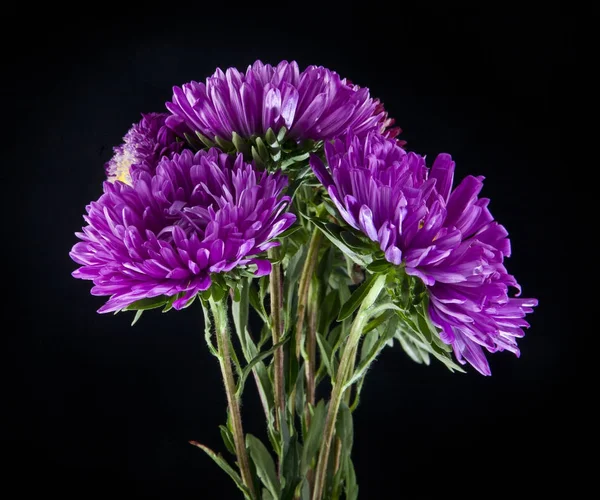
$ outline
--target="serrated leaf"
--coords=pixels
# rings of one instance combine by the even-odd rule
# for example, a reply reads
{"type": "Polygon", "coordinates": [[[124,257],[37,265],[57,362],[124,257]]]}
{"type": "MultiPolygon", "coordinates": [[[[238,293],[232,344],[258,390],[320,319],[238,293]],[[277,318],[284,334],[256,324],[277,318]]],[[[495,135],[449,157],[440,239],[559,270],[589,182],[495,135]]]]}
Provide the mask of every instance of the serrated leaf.
{"type": "Polygon", "coordinates": [[[244,485],[242,480],[238,473],[232,468],[222,456],[221,454],[218,454],[209,448],[195,441],[189,441],[189,443],[201,449],[231,477],[237,486],[243,493],[246,499],[251,500],[252,498],[248,490],[244,485]]]}
{"type": "Polygon", "coordinates": [[[257,475],[263,484],[274,498],[278,500],[280,493],[280,486],[276,471],[275,464],[271,455],[263,443],[257,438],[251,434],[246,434],[246,444],[251,458],[256,468],[257,475]]]}

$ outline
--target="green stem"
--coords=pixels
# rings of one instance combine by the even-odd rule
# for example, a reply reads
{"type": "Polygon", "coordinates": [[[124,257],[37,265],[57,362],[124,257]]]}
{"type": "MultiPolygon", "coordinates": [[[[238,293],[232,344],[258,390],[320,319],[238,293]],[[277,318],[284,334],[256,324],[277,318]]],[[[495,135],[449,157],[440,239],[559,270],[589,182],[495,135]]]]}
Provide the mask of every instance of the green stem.
{"type": "MultiPolygon", "coordinates": [[[[314,407],[315,403],[315,394],[316,388],[315,384],[316,366],[316,340],[318,301],[318,286],[313,282],[310,288],[310,301],[308,307],[308,329],[306,341],[306,345],[307,359],[305,364],[305,368],[307,395],[307,403],[314,407]]],[[[310,424],[310,413],[307,406],[306,410],[307,426],[310,424]]]]}
{"type": "Polygon", "coordinates": [[[351,328],[347,343],[344,349],[333,386],[331,398],[325,423],[324,434],[319,453],[312,500],[322,500],[330,451],[337,417],[344,393],[345,382],[350,379],[354,367],[357,349],[364,327],[368,318],[366,312],[369,307],[375,302],[385,284],[385,275],[380,275],[373,278],[375,281],[371,289],[363,301],[358,311],[351,328]]]}
{"type": "MultiPolygon", "coordinates": [[[[307,255],[299,281],[298,302],[297,314],[296,337],[296,358],[299,359],[301,354],[301,347],[302,335],[311,280],[315,269],[318,255],[318,251],[322,240],[323,235],[321,231],[315,228],[311,238],[308,250],[307,255]]],[[[311,369],[309,366],[307,370],[311,369]]]]}
{"type": "MultiPolygon", "coordinates": [[[[252,335],[249,329],[248,321],[249,313],[249,301],[250,281],[246,278],[242,278],[240,285],[240,298],[239,302],[232,301],[232,310],[234,318],[234,327],[238,336],[246,362],[249,364],[257,353],[249,354],[246,335],[252,339],[252,335]]],[[[268,399],[261,382],[257,367],[255,366],[252,370],[253,375],[259,395],[265,416],[268,420],[270,412],[268,399]]]]}
{"type": "Polygon", "coordinates": [[[233,373],[229,349],[230,345],[230,334],[228,325],[226,296],[222,301],[217,302],[210,298],[209,301],[215,325],[217,341],[218,358],[223,378],[232,426],[232,431],[237,459],[240,469],[243,483],[248,489],[252,498],[257,498],[252,478],[248,456],[246,451],[244,434],[242,424],[239,400],[236,396],[236,385],[233,373]]]}
{"type": "MultiPolygon", "coordinates": [[[[283,309],[281,273],[281,267],[279,263],[273,263],[270,275],[270,302],[271,318],[272,340],[274,345],[280,342],[282,335],[282,317],[281,313],[283,309]]],[[[281,428],[280,418],[284,418],[285,414],[284,372],[284,357],[283,346],[274,351],[274,389],[275,411],[275,420],[277,429],[281,428]]],[[[277,248],[269,249],[269,258],[276,261],[278,256],[277,248]]]]}

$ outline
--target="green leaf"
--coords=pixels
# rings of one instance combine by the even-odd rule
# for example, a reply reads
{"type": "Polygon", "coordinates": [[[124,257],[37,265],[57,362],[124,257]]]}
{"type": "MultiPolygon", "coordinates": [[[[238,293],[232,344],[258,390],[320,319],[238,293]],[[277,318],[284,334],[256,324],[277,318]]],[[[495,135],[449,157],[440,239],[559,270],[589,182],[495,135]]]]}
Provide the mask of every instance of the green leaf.
{"type": "Polygon", "coordinates": [[[421,348],[406,335],[402,330],[398,330],[395,337],[399,340],[401,347],[410,358],[417,363],[422,364],[426,359],[421,348]]]}
{"type": "Polygon", "coordinates": [[[339,493],[346,469],[345,464],[346,460],[350,460],[353,444],[353,437],[354,437],[352,413],[344,401],[343,403],[342,401],[336,422],[336,435],[340,441],[342,450],[340,455],[341,461],[339,471],[332,477],[332,498],[339,498],[339,493]]]}
{"type": "Polygon", "coordinates": [[[154,309],[162,307],[169,299],[169,297],[162,295],[155,297],[151,298],[147,298],[136,301],[126,306],[123,310],[126,311],[142,311],[154,309]]]}
{"type": "Polygon", "coordinates": [[[356,479],[356,476],[353,464],[350,457],[347,457],[345,468],[345,486],[346,500],[357,500],[359,490],[356,479]]]}
{"type": "Polygon", "coordinates": [[[277,236],[277,239],[282,240],[286,239],[299,230],[302,229],[302,226],[298,224],[294,224],[285,231],[281,233],[277,236]]]}
{"type": "Polygon", "coordinates": [[[219,358],[219,354],[212,342],[212,324],[209,309],[203,300],[201,303],[204,315],[205,329],[205,340],[210,351],[215,357],[219,358]]]}
{"type": "Polygon", "coordinates": [[[237,301],[233,300],[231,308],[235,330],[239,338],[244,354],[247,350],[246,343],[246,326],[248,325],[249,311],[249,303],[250,281],[246,278],[242,278],[237,288],[239,296],[237,301]]]}
{"type": "Polygon", "coordinates": [[[255,366],[260,362],[272,354],[280,347],[288,341],[290,337],[288,337],[279,342],[269,349],[269,350],[262,352],[252,359],[248,364],[243,370],[241,377],[239,378],[238,385],[236,392],[236,396],[240,397],[244,387],[245,382],[248,376],[252,371],[255,366]]]}
{"type": "Polygon", "coordinates": [[[249,301],[252,306],[259,315],[264,324],[269,322],[269,317],[266,311],[264,304],[264,296],[261,296],[258,289],[255,287],[251,287],[249,293],[249,301]]]}
{"type": "Polygon", "coordinates": [[[311,422],[304,440],[304,444],[301,462],[301,474],[305,475],[308,469],[312,467],[321,443],[323,436],[325,422],[326,412],[325,402],[321,400],[314,409],[311,416],[311,422]]]}
{"type": "Polygon", "coordinates": [[[373,245],[366,242],[362,240],[355,235],[349,231],[344,230],[340,232],[341,239],[351,248],[359,251],[362,253],[369,253],[373,251],[373,245]]]}
{"type": "Polygon", "coordinates": [[[290,365],[295,366],[297,370],[296,374],[295,383],[295,408],[298,416],[303,417],[303,413],[304,409],[306,396],[305,391],[305,387],[304,366],[302,362],[299,366],[296,361],[296,357],[293,355],[291,360],[290,365]]]}
{"type": "Polygon", "coordinates": [[[275,465],[272,457],[268,450],[260,440],[251,434],[247,434],[246,439],[246,444],[251,458],[256,468],[257,474],[262,482],[274,499],[278,499],[280,494],[280,486],[276,471],[275,465]]]}
{"type": "Polygon", "coordinates": [[[219,427],[222,439],[227,449],[231,454],[235,456],[236,454],[233,436],[230,430],[227,426],[221,425],[219,427]]]}
{"type": "Polygon", "coordinates": [[[251,500],[252,498],[248,490],[244,485],[242,480],[238,473],[233,469],[221,455],[216,453],[209,448],[199,443],[194,441],[190,441],[189,443],[201,449],[230,476],[238,487],[243,493],[246,499],[251,500]]]}
{"type": "Polygon", "coordinates": [[[379,259],[372,262],[367,266],[367,270],[373,273],[376,273],[385,272],[392,267],[391,263],[384,259],[379,259]]]}
{"type": "Polygon", "coordinates": [[[173,304],[178,297],[179,293],[168,298],[167,302],[166,302],[164,307],[162,311],[162,313],[164,313],[168,312],[172,309],[173,305],[173,304]]]}
{"type": "Polygon", "coordinates": [[[394,311],[388,310],[368,322],[363,331],[363,335],[373,330],[388,320],[394,315],[394,311]]]}
{"type": "Polygon", "coordinates": [[[321,333],[317,331],[316,336],[317,342],[320,349],[321,359],[324,364],[325,364],[327,372],[332,380],[334,381],[337,370],[337,366],[336,361],[333,355],[333,350],[329,342],[325,339],[321,333]]]}
{"type": "Polygon", "coordinates": [[[225,296],[227,292],[226,288],[220,286],[216,283],[214,283],[211,287],[211,295],[214,301],[216,302],[220,302],[225,296]]]}
{"type": "Polygon", "coordinates": [[[380,276],[381,275],[372,275],[369,279],[359,286],[345,303],[341,307],[337,320],[341,321],[351,316],[355,310],[359,308],[369,293],[380,276]]]}
{"type": "Polygon", "coordinates": [[[301,480],[300,472],[299,470],[302,447],[298,441],[298,435],[294,434],[290,439],[287,449],[285,450],[282,465],[282,480],[285,480],[285,484],[282,495],[282,500],[293,500],[295,491],[301,480]]]}
{"type": "Polygon", "coordinates": [[[318,326],[317,330],[323,332],[329,331],[330,325],[336,318],[339,311],[339,293],[335,290],[331,290],[325,297],[321,304],[319,318],[318,326]]]}
{"type": "Polygon", "coordinates": [[[326,223],[318,219],[305,216],[317,227],[318,227],[329,240],[346,255],[356,263],[364,267],[366,267],[371,261],[370,255],[360,255],[348,246],[341,238],[340,234],[342,230],[340,227],[334,224],[326,223]]]}
{"type": "Polygon", "coordinates": [[[278,500],[278,498],[273,497],[269,491],[267,489],[263,488],[262,493],[262,497],[261,495],[262,500],[278,500]]]}
{"type": "Polygon", "coordinates": [[[373,330],[365,335],[361,348],[361,352],[360,361],[364,360],[369,354],[379,339],[381,333],[376,330],[373,330]]]}

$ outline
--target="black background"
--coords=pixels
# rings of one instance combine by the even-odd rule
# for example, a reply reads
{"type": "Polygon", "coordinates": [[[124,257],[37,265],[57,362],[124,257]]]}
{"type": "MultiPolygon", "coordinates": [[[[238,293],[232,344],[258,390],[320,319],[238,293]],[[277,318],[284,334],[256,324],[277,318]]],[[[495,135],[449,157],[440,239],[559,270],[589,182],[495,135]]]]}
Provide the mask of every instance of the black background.
{"type": "MultiPolygon", "coordinates": [[[[187,440],[194,439],[223,451],[217,427],[225,419],[225,402],[217,364],[205,348],[199,307],[165,315],[148,314],[133,328],[130,315],[96,315],[103,299],[89,295],[90,284],[70,277],[75,265],[68,256],[86,204],[100,195],[104,163],[140,112],[161,111],[173,85],[206,78],[219,66],[244,68],[258,58],[272,64],[284,59],[329,67],[380,97],[403,130],[408,148],[433,158],[438,152],[450,152],[457,162],[457,178],[470,174],[486,176],[483,195],[491,198],[491,212],[509,229],[514,253],[506,265],[523,286],[524,295],[540,298],[518,360],[508,352],[489,356],[493,375],[485,379],[470,368],[467,374],[450,374],[441,365],[417,366],[396,348],[385,351],[369,375],[355,419],[356,433],[354,456],[362,499],[431,497],[449,492],[466,496],[551,492],[563,486],[577,487],[567,471],[573,459],[575,395],[577,369],[571,354],[577,338],[568,325],[558,263],[566,243],[569,178],[575,166],[562,145],[578,150],[566,116],[574,92],[569,78],[576,73],[578,17],[558,10],[528,14],[505,9],[422,8],[417,11],[373,5],[283,8],[271,3],[243,9],[224,3],[210,10],[200,3],[162,5],[160,11],[95,13],[70,20],[66,13],[48,12],[7,42],[3,100],[9,107],[5,140],[9,140],[9,155],[2,173],[5,208],[3,245],[17,254],[3,261],[11,282],[4,323],[3,436],[10,460],[8,475],[24,491],[40,491],[84,499],[102,492],[134,498],[238,498],[238,492],[223,472],[187,440]]],[[[263,437],[261,411],[251,390],[243,406],[246,429],[263,437]]]]}

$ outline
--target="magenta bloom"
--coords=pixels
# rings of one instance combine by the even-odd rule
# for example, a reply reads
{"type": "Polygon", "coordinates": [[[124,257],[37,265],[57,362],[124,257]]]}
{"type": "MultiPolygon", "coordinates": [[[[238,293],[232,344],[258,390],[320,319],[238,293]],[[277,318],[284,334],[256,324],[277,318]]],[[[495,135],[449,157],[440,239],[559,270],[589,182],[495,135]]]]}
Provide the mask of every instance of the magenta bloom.
{"type": "Polygon", "coordinates": [[[440,330],[441,339],[452,346],[458,361],[463,364],[467,361],[483,374],[490,375],[490,368],[481,347],[491,352],[507,350],[519,355],[516,339],[524,335],[523,328],[530,326],[524,319],[538,300],[508,297],[509,285],[521,291],[514,277],[508,274],[503,264],[504,257],[510,256],[510,244],[505,228],[494,221],[487,207],[490,200],[478,197],[484,177],[467,177],[452,191],[454,164],[448,154],[439,155],[429,170],[422,156],[404,151],[393,139],[385,138],[378,134],[370,134],[364,140],[352,135],[324,146],[329,169],[315,155],[311,160],[311,166],[345,221],[377,244],[391,263],[403,266],[407,274],[419,277],[426,284],[430,298],[429,317],[440,330]]]}
{"type": "Polygon", "coordinates": [[[113,148],[114,155],[105,166],[108,180],[113,182],[117,180],[132,185],[132,173],[137,169],[144,169],[153,174],[158,163],[163,156],[171,157],[173,154],[181,151],[185,143],[177,139],[174,133],[165,125],[166,113],[150,113],[142,115],[142,120],[134,125],[123,138],[124,144],[113,148]]]}
{"type": "Polygon", "coordinates": [[[287,137],[299,142],[309,139],[318,140],[332,139],[349,129],[360,136],[371,130],[380,130],[385,120],[383,112],[375,113],[377,102],[370,98],[368,89],[349,84],[336,73],[322,67],[310,66],[300,73],[297,62],[280,62],[276,67],[258,61],[248,67],[245,74],[231,67],[224,72],[220,68],[203,83],[193,81],[180,87],[174,87],[173,101],[165,104],[172,114],[165,122],[182,137],[186,133],[193,135],[197,131],[209,138],[219,137],[230,141],[234,132],[247,139],[256,136],[263,136],[270,127],[276,134],[284,125],[288,131],[287,137]]]}
{"type": "Polygon", "coordinates": [[[210,288],[212,273],[226,273],[239,266],[257,265],[256,276],[270,273],[271,262],[256,257],[267,249],[280,244],[272,240],[294,223],[295,216],[285,211],[291,199],[280,194],[287,183],[284,176],[257,171],[239,155],[235,158],[214,149],[194,154],[188,150],[160,161],[154,174],[142,169],[133,172],[133,185],[105,182],[103,195],[87,207],[86,226],[77,236],[81,241],[74,246],[70,254],[73,260],[82,266],[73,273],[74,277],[93,281],[92,294],[112,296],[99,312],[118,311],[140,299],[181,294],[173,305],[177,310],[198,292],[210,288]]]}

